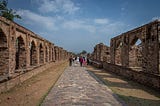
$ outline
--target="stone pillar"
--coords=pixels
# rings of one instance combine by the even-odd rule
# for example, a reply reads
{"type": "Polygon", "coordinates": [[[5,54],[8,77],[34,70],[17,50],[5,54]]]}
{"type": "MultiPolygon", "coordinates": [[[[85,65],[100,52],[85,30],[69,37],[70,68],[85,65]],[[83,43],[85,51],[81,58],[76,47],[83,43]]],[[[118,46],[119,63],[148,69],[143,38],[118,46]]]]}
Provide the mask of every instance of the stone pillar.
{"type": "Polygon", "coordinates": [[[129,40],[127,35],[123,35],[122,42],[123,40],[122,45],[121,57],[122,61],[122,66],[129,67],[129,40]]]}
{"type": "MultiPolygon", "coordinates": [[[[15,38],[16,40],[15,31],[16,30],[15,27],[11,24],[10,23],[9,30],[11,31],[7,31],[10,33],[4,36],[6,36],[8,45],[8,53],[4,55],[8,55],[8,59],[5,60],[8,61],[9,65],[8,63],[7,67],[4,68],[6,68],[8,72],[6,72],[8,75],[8,77],[11,77],[14,72],[15,68],[15,38]]],[[[6,31],[5,35],[6,33],[7,33],[6,31]]]]}
{"type": "Polygon", "coordinates": [[[52,44],[52,61],[55,61],[55,53],[54,44],[52,44]]]}
{"type": "Polygon", "coordinates": [[[37,40],[37,48],[36,46],[37,50],[37,65],[40,65],[40,57],[39,59],[40,55],[40,52],[39,54],[40,48],[40,44],[37,40]]]}
{"type": "Polygon", "coordinates": [[[30,67],[30,52],[31,46],[30,35],[28,33],[26,36],[26,67],[30,67]]]}
{"type": "Polygon", "coordinates": [[[159,45],[158,38],[158,23],[154,23],[150,25],[148,25],[146,26],[144,32],[145,40],[142,47],[143,58],[142,63],[143,66],[142,67],[143,71],[146,71],[147,73],[156,74],[160,74],[159,70],[158,55],[158,51],[159,53],[158,49],[159,45]]]}
{"type": "Polygon", "coordinates": [[[58,51],[58,47],[56,46],[54,47],[55,51],[55,61],[58,61],[59,60],[58,51]]]}
{"type": "Polygon", "coordinates": [[[115,64],[115,40],[113,39],[111,39],[110,44],[110,51],[111,63],[114,64],[115,64]]]}
{"type": "Polygon", "coordinates": [[[49,62],[53,61],[52,60],[52,48],[50,43],[49,48],[49,62]]]}
{"type": "Polygon", "coordinates": [[[59,59],[61,62],[62,58],[62,49],[63,48],[59,47],[59,59]]]}
{"type": "Polygon", "coordinates": [[[43,48],[44,46],[44,65],[46,62],[46,45],[45,41],[43,41],[44,45],[43,48]]]}
{"type": "Polygon", "coordinates": [[[60,48],[58,46],[57,50],[58,54],[57,52],[58,56],[58,61],[60,61],[60,48]]]}

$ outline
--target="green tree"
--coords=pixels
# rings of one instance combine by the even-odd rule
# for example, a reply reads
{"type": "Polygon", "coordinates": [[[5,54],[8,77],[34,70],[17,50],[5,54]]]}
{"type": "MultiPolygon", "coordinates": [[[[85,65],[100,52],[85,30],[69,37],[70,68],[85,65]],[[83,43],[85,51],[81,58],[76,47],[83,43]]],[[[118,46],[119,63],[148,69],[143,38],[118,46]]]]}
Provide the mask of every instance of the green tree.
{"type": "Polygon", "coordinates": [[[82,54],[86,54],[87,53],[84,49],[81,53],[82,54]]]}
{"type": "Polygon", "coordinates": [[[0,0],[0,16],[4,17],[12,21],[15,19],[13,18],[17,18],[21,19],[21,17],[12,9],[7,8],[8,0],[0,0]]]}

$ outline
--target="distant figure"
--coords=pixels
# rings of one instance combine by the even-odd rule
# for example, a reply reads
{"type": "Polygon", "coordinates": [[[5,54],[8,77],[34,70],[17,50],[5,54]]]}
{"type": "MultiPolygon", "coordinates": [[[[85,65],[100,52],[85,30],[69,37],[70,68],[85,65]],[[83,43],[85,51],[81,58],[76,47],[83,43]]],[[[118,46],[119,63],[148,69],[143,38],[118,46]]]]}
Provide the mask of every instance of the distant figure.
{"type": "Polygon", "coordinates": [[[87,65],[91,64],[90,63],[89,59],[87,57],[87,65]]]}
{"type": "Polygon", "coordinates": [[[83,59],[83,66],[86,66],[86,60],[84,56],[83,59]]]}
{"type": "Polygon", "coordinates": [[[72,64],[73,58],[71,56],[69,59],[69,65],[72,66],[72,64]]]}
{"type": "Polygon", "coordinates": [[[82,57],[79,58],[80,65],[82,68],[83,58],[82,57]]]}

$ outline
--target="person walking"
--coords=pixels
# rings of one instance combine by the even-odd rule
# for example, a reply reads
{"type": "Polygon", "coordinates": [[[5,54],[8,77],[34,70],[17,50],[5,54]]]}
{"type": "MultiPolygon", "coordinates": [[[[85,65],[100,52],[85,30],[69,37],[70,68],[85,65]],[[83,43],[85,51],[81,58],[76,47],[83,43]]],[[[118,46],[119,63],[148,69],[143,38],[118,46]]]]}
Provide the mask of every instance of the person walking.
{"type": "Polygon", "coordinates": [[[71,56],[69,59],[69,66],[73,66],[72,65],[73,58],[71,56]]]}
{"type": "Polygon", "coordinates": [[[81,57],[79,58],[80,66],[82,67],[83,62],[83,58],[81,57]]]}

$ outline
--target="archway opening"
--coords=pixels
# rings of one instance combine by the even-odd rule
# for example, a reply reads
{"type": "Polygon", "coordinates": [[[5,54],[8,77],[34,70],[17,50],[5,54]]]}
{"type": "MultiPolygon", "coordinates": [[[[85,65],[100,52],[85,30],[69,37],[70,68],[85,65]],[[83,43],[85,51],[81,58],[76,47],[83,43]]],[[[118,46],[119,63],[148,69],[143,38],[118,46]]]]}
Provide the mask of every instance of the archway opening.
{"type": "Polygon", "coordinates": [[[51,56],[52,54],[52,50],[50,46],[49,48],[49,61],[53,60],[52,59],[51,56]]]}
{"type": "Polygon", "coordinates": [[[34,41],[32,41],[30,45],[30,65],[32,66],[36,66],[37,64],[37,53],[36,46],[34,41]]]}
{"type": "Polygon", "coordinates": [[[45,54],[46,52],[46,57],[45,61],[48,62],[48,48],[46,46],[46,50],[45,54]]]}
{"type": "Polygon", "coordinates": [[[136,37],[137,38],[133,39],[130,43],[129,54],[129,67],[133,69],[138,71],[142,70],[142,43],[140,39],[136,37]]]}
{"type": "Polygon", "coordinates": [[[55,61],[57,60],[57,52],[55,47],[54,51],[55,61]]]}
{"type": "Polygon", "coordinates": [[[52,47],[52,61],[54,61],[54,49],[52,47]]]}
{"type": "Polygon", "coordinates": [[[39,49],[39,63],[42,64],[44,63],[44,52],[42,44],[40,44],[39,49]]]}
{"type": "Polygon", "coordinates": [[[8,72],[8,68],[9,64],[8,65],[9,61],[9,53],[7,45],[7,38],[3,32],[1,28],[0,31],[0,74],[3,74],[8,72]]]}
{"type": "Polygon", "coordinates": [[[115,63],[116,65],[120,65],[121,67],[122,63],[121,56],[121,52],[122,42],[119,42],[119,43],[116,48],[115,51],[115,63]]]}
{"type": "Polygon", "coordinates": [[[16,41],[16,60],[15,58],[16,62],[16,66],[15,69],[21,69],[26,67],[26,53],[25,44],[23,39],[21,36],[17,38],[16,41]]]}

